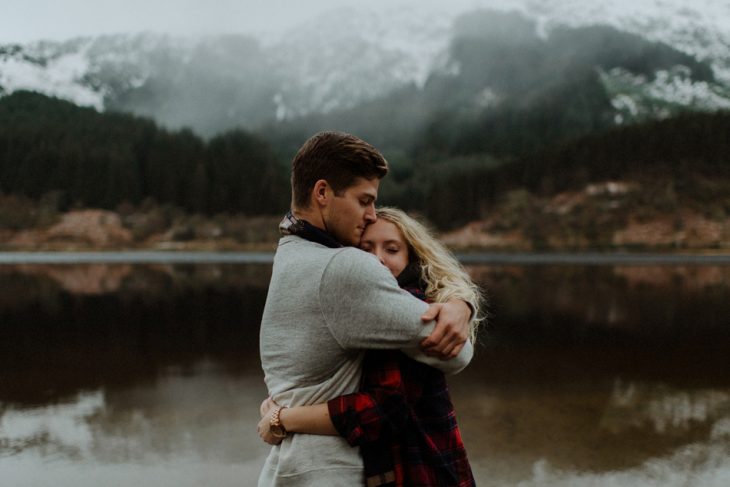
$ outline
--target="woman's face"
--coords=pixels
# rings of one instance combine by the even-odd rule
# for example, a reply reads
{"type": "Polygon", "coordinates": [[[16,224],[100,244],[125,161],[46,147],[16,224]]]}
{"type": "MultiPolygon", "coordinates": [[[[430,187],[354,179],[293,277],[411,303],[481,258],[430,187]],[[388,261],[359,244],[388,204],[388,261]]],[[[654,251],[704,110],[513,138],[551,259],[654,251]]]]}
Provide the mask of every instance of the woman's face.
{"type": "Polygon", "coordinates": [[[374,254],[391,272],[396,277],[403,271],[408,264],[409,258],[408,248],[403,236],[394,223],[383,219],[379,219],[366,227],[361,239],[360,248],[365,251],[374,254]]]}

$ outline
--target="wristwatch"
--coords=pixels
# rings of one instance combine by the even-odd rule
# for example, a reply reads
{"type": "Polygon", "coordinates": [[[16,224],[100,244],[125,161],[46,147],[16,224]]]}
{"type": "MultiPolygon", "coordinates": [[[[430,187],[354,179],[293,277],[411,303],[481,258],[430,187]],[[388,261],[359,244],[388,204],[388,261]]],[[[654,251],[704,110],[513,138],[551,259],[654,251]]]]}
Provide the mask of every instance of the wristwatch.
{"type": "Polygon", "coordinates": [[[277,438],[284,438],[287,436],[287,432],[280,420],[280,414],[284,406],[277,406],[272,415],[270,422],[270,430],[273,436],[277,438]]]}

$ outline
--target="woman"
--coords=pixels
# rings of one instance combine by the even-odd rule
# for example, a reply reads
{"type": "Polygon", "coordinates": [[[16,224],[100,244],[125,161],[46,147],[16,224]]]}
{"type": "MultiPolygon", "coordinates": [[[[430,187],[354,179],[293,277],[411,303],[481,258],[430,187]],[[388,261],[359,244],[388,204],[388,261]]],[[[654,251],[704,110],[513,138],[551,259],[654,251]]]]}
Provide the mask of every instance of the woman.
{"type": "MultiPolygon", "coordinates": [[[[262,402],[259,434],[267,443],[278,444],[286,434],[297,433],[341,435],[352,445],[360,446],[364,464],[366,486],[472,486],[474,481],[456,420],[443,373],[393,350],[369,350],[365,354],[360,392],[339,397],[319,405],[282,408],[269,399],[262,402]]],[[[377,221],[365,228],[360,247],[378,257],[397,279],[400,286],[421,299],[436,302],[445,302],[454,297],[479,305],[480,291],[453,256],[419,223],[400,210],[382,207],[377,212],[377,221]]],[[[474,320],[470,337],[474,341],[478,320],[474,320]]]]}

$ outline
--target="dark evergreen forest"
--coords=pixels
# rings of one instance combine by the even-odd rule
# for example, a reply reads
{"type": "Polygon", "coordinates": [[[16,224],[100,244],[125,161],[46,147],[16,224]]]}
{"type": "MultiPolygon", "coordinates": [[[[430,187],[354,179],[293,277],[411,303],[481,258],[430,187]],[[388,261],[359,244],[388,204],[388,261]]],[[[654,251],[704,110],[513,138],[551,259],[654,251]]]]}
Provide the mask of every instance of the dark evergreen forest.
{"type": "Polygon", "coordinates": [[[248,132],[233,130],[206,141],[188,130],[171,132],[157,126],[153,121],[125,114],[100,113],[90,108],[80,108],[68,102],[30,92],[17,92],[0,99],[0,191],[37,199],[50,192],[59,193],[61,210],[70,206],[98,207],[112,209],[123,202],[138,204],[148,198],[160,204],[171,204],[188,211],[204,213],[237,212],[249,215],[277,213],[288,207],[289,187],[286,169],[266,142],[248,132]]]}
{"type": "MultiPolygon", "coordinates": [[[[114,209],[123,203],[137,205],[144,201],[175,206],[191,213],[212,214],[225,212],[249,215],[276,215],[287,209],[289,198],[288,172],[291,147],[276,145],[262,136],[236,129],[206,141],[188,130],[167,131],[149,120],[125,114],[103,113],[31,92],[18,92],[0,99],[0,192],[21,195],[37,200],[51,193],[57,196],[60,211],[70,207],[94,207],[114,209]]],[[[485,151],[466,154],[443,147],[439,156],[420,157],[415,149],[389,156],[392,170],[382,185],[380,202],[419,211],[440,228],[452,227],[484,216],[505,193],[519,188],[541,196],[580,188],[594,181],[660,178],[672,180],[673,190],[699,205],[707,202],[730,214],[725,182],[730,181],[730,112],[687,113],[665,120],[614,128],[538,146],[529,152],[515,150],[506,155],[485,151]]],[[[470,129],[488,139],[494,134],[476,119],[470,129]]],[[[421,144],[432,143],[432,132],[423,131],[421,144]]]]}

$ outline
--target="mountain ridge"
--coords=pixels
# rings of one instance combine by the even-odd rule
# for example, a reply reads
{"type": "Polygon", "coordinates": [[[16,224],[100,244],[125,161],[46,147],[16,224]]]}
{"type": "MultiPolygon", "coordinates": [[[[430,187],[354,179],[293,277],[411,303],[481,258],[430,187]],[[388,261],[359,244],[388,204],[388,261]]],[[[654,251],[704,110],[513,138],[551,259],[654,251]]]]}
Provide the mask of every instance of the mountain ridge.
{"type": "MultiPolygon", "coordinates": [[[[73,39],[62,43],[41,42],[0,47],[0,85],[6,95],[18,89],[31,89],[100,109],[123,110],[151,117],[172,128],[189,126],[208,136],[236,126],[250,128],[312,114],[348,109],[412,85],[421,89],[431,77],[454,69],[447,58],[455,19],[476,7],[517,12],[535,22],[535,32],[544,39],[561,26],[584,27],[600,23],[667,45],[710,65],[716,79],[714,83],[692,79],[680,70],[666,69],[658,76],[643,79],[632,73],[607,71],[602,75],[607,82],[627,89],[614,102],[624,121],[639,113],[630,102],[647,98],[707,110],[730,107],[730,35],[723,30],[730,18],[730,8],[715,0],[708,0],[693,8],[675,0],[646,1],[637,6],[630,2],[536,2],[529,0],[518,2],[499,1],[457,2],[448,8],[435,4],[401,6],[379,11],[351,7],[332,10],[284,32],[259,36],[237,35],[184,38],[149,33],[73,39]],[[207,100],[202,92],[217,89],[222,93],[207,100]],[[208,58],[217,58],[221,63],[212,63],[208,58]],[[219,51],[228,53],[221,59],[219,51]]],[[[645,110],[642,116],[659,117],[663,114],[645,110]]]]}

